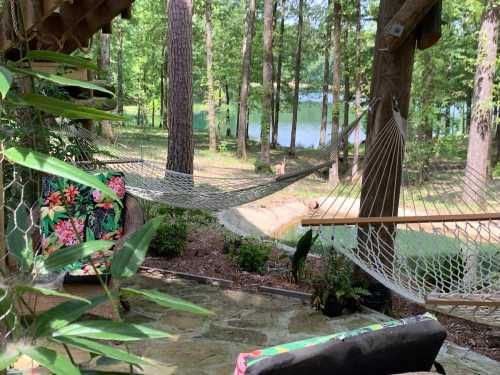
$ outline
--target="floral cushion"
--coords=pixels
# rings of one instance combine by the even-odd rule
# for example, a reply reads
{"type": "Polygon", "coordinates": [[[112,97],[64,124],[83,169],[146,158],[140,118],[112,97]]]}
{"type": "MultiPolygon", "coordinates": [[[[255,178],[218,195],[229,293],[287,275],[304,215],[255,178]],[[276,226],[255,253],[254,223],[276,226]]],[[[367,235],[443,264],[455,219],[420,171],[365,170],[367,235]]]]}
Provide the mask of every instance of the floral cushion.
{"type": "MultiPolygon", "coordinates": [[[[77,245],[80,241],[101,240],[118,240],[123,234],[124,222],[125,218],[122,208],[118,203],[105,198],[101,192],[90,187],[57,177],[50,176],[43,179],[42,196],[40,200],[41,216],[42,252],[45,257],[65,247],[77,245]]],[[[104,174],[100,174],[96,176],[100,181],[106,184],[123,200],[125,196],[125,187],[124,176],[120,173],[111,172],[104,174]]],[[[93,269],[88,263],[88,259],[67,267],[62,271],[67,271],[74,275],[94,274],[93,269]]],[[[109,265],[107,258],[108,254],[99,253],[92,257],[94,263],[100,272],[104,272],[109,265]]]]}

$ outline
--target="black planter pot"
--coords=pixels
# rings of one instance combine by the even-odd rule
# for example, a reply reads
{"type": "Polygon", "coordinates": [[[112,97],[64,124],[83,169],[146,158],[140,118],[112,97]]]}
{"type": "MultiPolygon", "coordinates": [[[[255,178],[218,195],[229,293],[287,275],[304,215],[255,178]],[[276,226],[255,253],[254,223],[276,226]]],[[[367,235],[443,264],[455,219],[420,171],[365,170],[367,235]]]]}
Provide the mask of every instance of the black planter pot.
{"type": "Polygon", "coordinates": [[[324,315],[330,317],[337,317],[342,315],[345,306],[341,303],[335,298],[328,298],[328,299],[321,310],[324,315]]]}

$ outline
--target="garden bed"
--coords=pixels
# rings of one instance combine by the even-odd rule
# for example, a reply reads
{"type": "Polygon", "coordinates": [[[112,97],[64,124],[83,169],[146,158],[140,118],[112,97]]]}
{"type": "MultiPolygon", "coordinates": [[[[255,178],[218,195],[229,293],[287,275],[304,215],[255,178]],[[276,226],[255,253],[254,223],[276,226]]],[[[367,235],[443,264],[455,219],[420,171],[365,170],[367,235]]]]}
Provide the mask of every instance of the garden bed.
{"type": "MultiPolygon", "coordinates": [[[[225,233],[220,227],[212,225],[189,231],[187,251],[181,256],[171,259],[152,257],[146,259],[144,266],[179,272],[184,272],[233,281],[234,288],[248,288],[262,286],[266,286],[312,293],[312,287],[309,281],[294,283],[288,270],[290,261],[282,256],[282,251],[273,248],[268,265],[268,271],[262,274],[241,271],[235,259],[225,252],[225,233]]],[[[437,314],[441,323],[447,328],[449,340],[459,345],[468,347],[477,352],[496,360],[500,362],[500,330],[494,328],[441,314],[437,314]]],[[[425,309],[394,295],[392,315],[396,318],[415,315],[425,311],[425,309]]],[[[321,260],[316,258],[308,258],[306,268],[311,276],[320,275],[322,268],[321,260]]]]}

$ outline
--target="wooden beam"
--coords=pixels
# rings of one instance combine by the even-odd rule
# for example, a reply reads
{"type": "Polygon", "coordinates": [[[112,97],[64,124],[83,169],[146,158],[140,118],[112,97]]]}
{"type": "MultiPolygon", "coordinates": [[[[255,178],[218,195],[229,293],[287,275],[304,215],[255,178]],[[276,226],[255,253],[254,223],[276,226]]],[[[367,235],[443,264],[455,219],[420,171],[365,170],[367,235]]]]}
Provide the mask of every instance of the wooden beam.
{"type": "Polygon", "coordinates": [[[430,223],[453,222],[474,222],[500,220],[500,213],[484,213],[480,214],[445,215],[417,216],[384,217],[367,217],[345,218],[331,218],[305,219],[301,221],[302,226],[331,226],[354,225],[369,225],[392,224],[421,224],[430,223]]]}
{"type": "Polygon", "coordinates": [[[438,294],[431,294],[426,297],[425,302],[426,306],[460,306],[483,307],[489,307],[496,308],[500,307],[500,295],[496,295],[488,297],[482,295],[460,296],[456,295],[438,294]]]}
{"type": "Polygon", "coordinates": [[[430,10],[437,2],[439,0],[407,0],[384,28],[384,40],[389,51],[394,51],[398,49],[407,38],[416,28],[430,10]]]}
{"type": "Polygon", "coordinates": [[[439,41],[442,35],[442,0],[439,0],[431,9],[421,22],[418,27],[417,34],[417,49],[423,50],[431,47],[439,41]]]}

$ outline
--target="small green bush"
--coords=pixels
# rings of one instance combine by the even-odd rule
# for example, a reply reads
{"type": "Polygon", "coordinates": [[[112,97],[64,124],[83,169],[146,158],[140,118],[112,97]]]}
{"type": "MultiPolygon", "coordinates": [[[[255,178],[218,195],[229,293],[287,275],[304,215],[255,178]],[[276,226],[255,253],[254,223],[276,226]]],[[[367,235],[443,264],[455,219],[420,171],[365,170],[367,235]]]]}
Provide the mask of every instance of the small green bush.
{"type": "Polygon", "coordinates": [[[183,255],[187,249],[188,237],[188,232],[187,223],[182,220],[172,222],[166,221],[160,226],[155,237],[152,241],[149,248],[150,254],[162,257],[171,258],[183,255]]]}
{"type": "Polygon", "coordinates": [[[495,167],[493,169],[492,174],[494,178],[500,178],[500,162],[498,163],[497,163],[495,167]]]}
{"type": "Polygon", "coordinates": [[[270,165],[264,162],[259,159],[257,159],[254,163],[255,172],[261,174],[271,174],[274,172],[273,171],[270,165]]]}
{"type": "Polygon", "coordinates": [[[234,254],[237,258],[240,269],[244,271],[251,272],[263,273],[266,269],[266,264],[269,259],[271,251],[271,247],[263,243],[253,240],[244,240],[236,251],[236,254],[234,254]]]}

